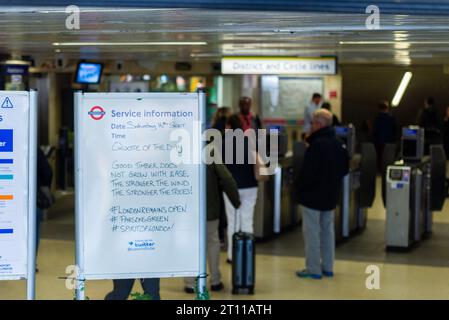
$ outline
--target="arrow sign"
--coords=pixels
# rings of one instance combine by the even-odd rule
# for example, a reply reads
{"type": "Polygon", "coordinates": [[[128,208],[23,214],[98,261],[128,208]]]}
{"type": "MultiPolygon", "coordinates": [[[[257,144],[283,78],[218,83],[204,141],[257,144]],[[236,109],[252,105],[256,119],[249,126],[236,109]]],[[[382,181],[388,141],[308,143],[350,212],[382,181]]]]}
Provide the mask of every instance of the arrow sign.
{"type": "Polygon", "coordinates": [[[11,101],[8,97],[6,97],[1,106],[1,108],[13,108],[13,105],[11,101]]]}

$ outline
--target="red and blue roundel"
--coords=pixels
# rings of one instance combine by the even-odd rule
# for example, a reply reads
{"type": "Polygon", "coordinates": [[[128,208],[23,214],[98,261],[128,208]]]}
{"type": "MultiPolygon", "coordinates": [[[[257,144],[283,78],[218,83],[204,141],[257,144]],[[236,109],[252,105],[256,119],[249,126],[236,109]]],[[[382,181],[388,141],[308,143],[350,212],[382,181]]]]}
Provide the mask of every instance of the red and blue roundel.
{"type": "Polygon", "coordinates": [[[102,108],[99,106],[95,106],[91,108],[91,109],[88,113],[92,119],[97,120],[101,120],[104,116],[106,113],[103,108],[102,108]]]}

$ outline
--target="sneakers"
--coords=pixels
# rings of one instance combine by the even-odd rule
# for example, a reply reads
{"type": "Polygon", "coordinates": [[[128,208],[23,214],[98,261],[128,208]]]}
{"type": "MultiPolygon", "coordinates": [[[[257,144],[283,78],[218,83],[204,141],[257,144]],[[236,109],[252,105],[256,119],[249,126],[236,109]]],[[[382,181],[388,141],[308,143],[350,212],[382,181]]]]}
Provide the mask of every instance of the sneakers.
{"type": "Polygon", "coordinates": [[[189,287],[185,287],[184,290],[186,293],[191,294],[195,293],[195,292],[194,288],[189,287]]]}
{"type": "Polygon", "coordinates": [[[308,270],[303,270],[301,271],[297,271],[296,274],[298,277],[302,278],[317,279],[315,280],[322,279],[322,275],[318,274],[312,274],[308,272],[306,271],[308,270]]]}
{"type": "Polygon", "coordinates": [[[224,286],[222,282],[219,282],[221,283],[215,285],[211,285],[211,291],[221,291],[224,287],[224,286]]]}
{"type": "Polygon", "coordinates": [[[332,271],[325,271],[323,270],[322,272],[323,276],[331,278],[335,275],[334,274],[332,271]]]}
{"type": "MultiPolygon", "coordinates": [[[[211,291],[221,291],[224,287],[223,283],[221,281],[220,283],[215,285],[211,285],[211,291]]],[[[195,289],[190,287],[184,287],[184,291],[189,294],[191,294],[195,293],[195,289]]]]}
{"type": "Polygon", "coordinates": [[[322,275],[317,274],[313,274],[309,273],[305,270],[300,271],[296,272],[296,275],[301,278],[320,279],[322,278],[322,276],[329,278],[330,278],[334,277],[334,273],[331,271],[322,271],[322,275]]]}

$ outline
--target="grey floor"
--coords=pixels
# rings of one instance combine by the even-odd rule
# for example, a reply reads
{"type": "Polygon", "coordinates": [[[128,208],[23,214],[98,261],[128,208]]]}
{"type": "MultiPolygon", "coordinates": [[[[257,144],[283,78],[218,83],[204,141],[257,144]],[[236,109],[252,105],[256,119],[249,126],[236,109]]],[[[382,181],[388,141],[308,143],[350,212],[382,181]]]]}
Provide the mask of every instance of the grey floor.
{"type": "MultiPolygon", "coordinates": [[[[378,196],[373,206],[368,212],[369,221],[365,230],[348,240],[338,244],[336,254],[337,259],[353,261],[364,261],[442,267],[449,267],[449,212],[446,204],[445,211],[434,213],[435,221],[431,237],[423,241],[416,247],[407,252],[386,252],[384,242],[385,222],[384,217],[385,211],[378,196]]],[[[74,241],[74,203],[73,192],[66,195],[60,196],[56,204],[49,212],[50,219],[42,223],[42,239],[74,241]]],[[[304,248],[301,227],[298,226],[278,236],[270,238],[257,244],[257,252],[260,254],[278,256],[304,257],[304,248]]]]}
{"type": "MultiPolygon", "coordinates": [[[[379,196],[369,211],[367,227],[363,233],[336,247],[335,278],[320,281],[299,279],[295,275],[295,271],[304,267],[304,252],[301,228],[294,229],[270,240],[257,244],[256,269],[256,293],[252,296],[240,295],[236,296],[231,294],[231,267],[226,262],[226,253],[222,252],[220,258],[220,267],[225,288],[222,292],[212,293],[210,298],[224,300],[247,299],[443,299],[449,299],[449,212],[447,204],[442,212],[434,214],[435,222],[433,236],[408,253],[389,253],[384,250],[385,211],[379,196]],[[367,276],[366,269],[374,265],[379,268],[381,288],[377,290],[371,290],[366,287],[367,276]]],[[[37,299],[74,299],[74,290],[66,286],[67,267],[74,264],[75,249],[74,230],[73,192],[63,195],[59,194],[56,205],[48,212],[49,220],[42,222],[42,235],[38,258],[39,272],[36,279],[37,299]]],[[[194,299],[194,296],[183,292],[183,282],[181,278],[166,278],[161,280],[161,299],[194,299]]],[[[0,299],[23,299],[25,295],[25,281],[0,281],[0,299]]],[[[91,299],[102,299],[112,289],[112,282],[108,280],[87,281],[86,288],[87,296],[91,299]]],[[[136,283],[133,290],[141,293],[141,287],[136,283]]]]}

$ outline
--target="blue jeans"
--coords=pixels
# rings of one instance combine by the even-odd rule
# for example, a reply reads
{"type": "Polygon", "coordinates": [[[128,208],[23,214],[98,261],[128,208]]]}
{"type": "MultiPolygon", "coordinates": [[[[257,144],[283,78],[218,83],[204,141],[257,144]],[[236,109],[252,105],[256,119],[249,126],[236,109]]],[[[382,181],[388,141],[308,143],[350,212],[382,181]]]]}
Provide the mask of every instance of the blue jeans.
{"type": "Polygon", "coordinates": [[[321,275],[322,271],[333,272],[335,249],[334,220],[334,211],[322,211],[316,210],[302,206],[303,230],[305,244],[306,266],[307,273],[321,275]]]}
{"type": "MultiPolygon", "coordinates": [[[[105,300],[126,300],[129,296],[131,292],[135,279],[114,279],[113,282],[113,291],[112,291],[106,295],[105,300]]],[[[146,279],[140,279],[140,282],[145,294],[149,294],[152,298],[152,300],[160,300],[160,292],[159,294],[160,286],[160,278],[148,278],[146,279]]]]}

